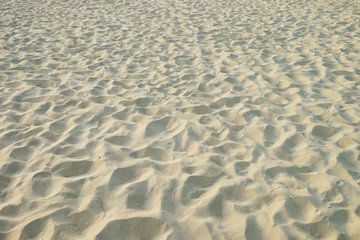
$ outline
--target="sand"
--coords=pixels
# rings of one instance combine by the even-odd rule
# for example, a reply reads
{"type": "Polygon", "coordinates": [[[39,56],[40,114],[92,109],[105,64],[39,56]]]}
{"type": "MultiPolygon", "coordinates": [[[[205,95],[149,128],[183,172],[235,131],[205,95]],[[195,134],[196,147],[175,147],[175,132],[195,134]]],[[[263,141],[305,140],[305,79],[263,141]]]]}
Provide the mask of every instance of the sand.
{"type": "Polygon", "coordinates": [[[0,239],[97,239],[159,239],[214,239],[290,239],[360,240],[360,2],[355,0],[280,0],[276,1],[260,0],[205,0],[117,0],[64,1],[36,0],[0,0],[0,239]]]}

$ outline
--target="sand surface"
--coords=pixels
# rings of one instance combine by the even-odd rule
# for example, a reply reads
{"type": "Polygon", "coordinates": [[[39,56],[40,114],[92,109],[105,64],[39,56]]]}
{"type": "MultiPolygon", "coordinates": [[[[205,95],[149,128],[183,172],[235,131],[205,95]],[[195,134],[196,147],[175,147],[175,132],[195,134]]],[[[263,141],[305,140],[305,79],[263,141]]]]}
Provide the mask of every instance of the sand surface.
{"type": "Polygon", "coordinates": [[[287,239],[291,240],[310,239],[360,239],[360,2],[352,0],[247,0],[157,0],[80,0],[65,1],[35,0],[0,0],[0,239],[112,239],[170,240],[213,239],[287,239]]]}

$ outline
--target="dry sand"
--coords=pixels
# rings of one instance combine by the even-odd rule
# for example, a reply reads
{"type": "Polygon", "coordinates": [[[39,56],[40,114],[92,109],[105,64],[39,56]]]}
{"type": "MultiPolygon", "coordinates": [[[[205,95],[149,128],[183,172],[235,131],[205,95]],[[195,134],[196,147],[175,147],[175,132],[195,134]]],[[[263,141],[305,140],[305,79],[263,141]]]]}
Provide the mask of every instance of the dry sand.
{"type": "Polygon", "coordinates": [[[293,239],[360,239],[360,1],[328,0],[257,0],[253,1],[177,0],[40,1],[0,0],[0,239],[185,239],[293,239]]]}

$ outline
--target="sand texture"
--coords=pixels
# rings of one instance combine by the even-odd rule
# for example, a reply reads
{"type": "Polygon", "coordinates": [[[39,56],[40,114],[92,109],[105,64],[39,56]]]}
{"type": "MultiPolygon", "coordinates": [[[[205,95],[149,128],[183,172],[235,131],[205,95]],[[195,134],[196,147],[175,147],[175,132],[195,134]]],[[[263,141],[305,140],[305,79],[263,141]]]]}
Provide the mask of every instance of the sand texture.
{"type": "Polygon", "coordinates": [[[0,240],[26,239],[67,240],[77,239],[172,240],[213,239],[252,240],[282,239],[295,240],[315,239],[338,240],[360,240],[360,2],[356,0],[146,0],[0,0],[0,240]]]}

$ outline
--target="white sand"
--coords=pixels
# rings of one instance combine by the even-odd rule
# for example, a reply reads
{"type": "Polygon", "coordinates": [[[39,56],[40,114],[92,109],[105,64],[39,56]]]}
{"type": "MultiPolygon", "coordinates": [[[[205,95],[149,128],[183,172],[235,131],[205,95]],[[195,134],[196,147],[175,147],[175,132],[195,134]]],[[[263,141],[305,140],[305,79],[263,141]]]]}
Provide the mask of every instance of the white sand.
{"type": "Polygon", "coordinates": [[[360,2],[355,0],[278,0],[233,1],[227,0],[164,0],[154,1],[140,0],[40,1],[0,0],[0,239],[190,239],[331,239],[360,239],[360,2]]]}

